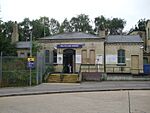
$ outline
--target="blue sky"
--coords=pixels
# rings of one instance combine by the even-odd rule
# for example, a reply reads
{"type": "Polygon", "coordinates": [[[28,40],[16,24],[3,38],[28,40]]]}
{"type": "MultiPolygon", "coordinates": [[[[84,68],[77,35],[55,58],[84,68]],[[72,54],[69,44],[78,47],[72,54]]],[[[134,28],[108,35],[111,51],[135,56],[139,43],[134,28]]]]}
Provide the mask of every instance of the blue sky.
{"type": "Polygon", "coordinates": [[[68,18],[68,20],[72,17],[82,13],[82,14],[86,14],[89,15],[90,19],[93,21],[95,17],[97,17],[101,15],[103,15],[108,18],[118,17],[124,19],[128,22],[127,23],[124,30],[128,30],[133,27],[137,22],[140,19],[147,18],[145,19],[150,19],[150,0],[0,0],[1,13],[0,16],[4,22],[9,20],[21,22],[20,21],[27,17],[31,19],[37,19],[42,16],[46,16],[50,18],[54,18],[60,22],[61,22],[66,18],[68,18]]]}

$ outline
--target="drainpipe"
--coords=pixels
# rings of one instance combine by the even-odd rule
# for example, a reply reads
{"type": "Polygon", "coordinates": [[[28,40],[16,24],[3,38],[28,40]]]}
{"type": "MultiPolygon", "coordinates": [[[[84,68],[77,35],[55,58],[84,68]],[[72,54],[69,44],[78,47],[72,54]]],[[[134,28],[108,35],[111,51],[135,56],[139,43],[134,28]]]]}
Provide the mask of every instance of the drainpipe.
{"type": "Polygon", "coordinates": [[[104,42],[104,72],[106,75],[106,39],[104,42]]]}
{"type": "Polygon", "coordinates": [[[1,86],[2,78],[2,51],[1,54],[0,61],[1,59],[0,68],[0,84],[1,86]]]}

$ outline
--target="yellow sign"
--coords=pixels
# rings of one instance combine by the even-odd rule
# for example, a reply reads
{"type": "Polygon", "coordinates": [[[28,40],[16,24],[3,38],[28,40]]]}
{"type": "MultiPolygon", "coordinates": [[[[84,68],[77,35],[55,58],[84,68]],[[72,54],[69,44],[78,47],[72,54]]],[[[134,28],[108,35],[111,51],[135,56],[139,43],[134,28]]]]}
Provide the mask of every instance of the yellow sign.
{"type": "Polygon", "coordinates": [[[32,57],[29,57],[28,60],[28,62],[36,60],[32,57]]]}

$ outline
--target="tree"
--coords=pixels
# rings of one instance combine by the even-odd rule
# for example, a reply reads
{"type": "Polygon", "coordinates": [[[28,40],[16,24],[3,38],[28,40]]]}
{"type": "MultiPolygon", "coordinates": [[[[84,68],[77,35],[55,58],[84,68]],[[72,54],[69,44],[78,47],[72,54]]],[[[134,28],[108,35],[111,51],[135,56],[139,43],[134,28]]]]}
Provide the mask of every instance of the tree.
{"type": "Polygon", "coordinates": [[[67,21],[67,17],[62,23],[60,27],[59,33],[63,33],[66,32],[64,33],[68,32],[72,32],[72,29],[70,24],[68,20],[67,21]]]}
{"type": "Polygon", "coordinates": [[[118,18],[108,19],[103,16],[99,16],[101,17],[96,17],[94,21],[95,25],[95,29],[94,30],[97,35],[99,32],[99,30],[107,30],[105,31],[110,32],[110,35],[117,35],[122,34],[122,31],[126,23],[127,22],[123,19],[118,18]]]}
{"type": "Polygon", "coordinates": [[[50,29],[49,31],[50,24],[50,22],[49,18],[44,16],[45,17],[40,17],[39,22],[40,20],[40,24],[43,29],[43,37],[51,35],[50,34],[50,29]]]}
{"type": "Polygon", "coordinates": [[[138,30],[141,31],[146,31],[145,27],[146,29],[146,19],[140,19],[138,22],[138,30]]]}
{"type": "Polygon", "coordinates": [[[3,22],[1,26],[2,30],[2,32],[5,38],[6,38],[10,41],[11,41],[11,37],[13,30],[13,22],[11,21],[7,21],[9,22],[3,22]]]}
{"type": "Polygon", "coordinates": [[[20,24],[19,22],[19,29],[18,27],[19,35],[19,40],[22,41],[29,41],[30,35],[30,30],[31,30],[30,26],[32,26],[31,21],[30,22],[29,18],[25,18],[20,24]]]}
{"type": "Polygon", "coordinates": [[[49,28],[50,30],[50,34],[53,35],[58,34],[59,33],[60,25],[58,21],[53,18],[50,20],[49,28]]]}
{"type": "Polygon", "coordinates": [[[146,24],[147,20],[145,19],[140,19],[135,26],[135,27],[130,29],[129,33],[133,32],[134,31],[146,31],[146,24]]]}
{"type": "Polygon", "coordinates": [[[93,31],[92,26],[90,24],[90,20],[88,16],[89,15],[81,14],[76,17],[73,17],[70,21],[71,26],[73,30],[73,31],[78,32],[83,32],[92,33],[93,31]]]}
{"type": "MultiPolygon", "coordinates": [[[[3,52],[3,55],[16,55],[16,49],[15,44],[11,44],[11,38],[8,37],[12,37],[8,35],[10,35],[10,32],[7,32],[10,30],[7,28],[11,27],[9,25],[11,24],[2,23],[1,21],[0,26],[0,31],[1,29],[0,36],[0,52],[3,52]]],[[[10,23],[9,21],[8,23],[10,23]]]]}
{"type": "Polygon", "coordinates": [[[108,20],[102,15],[100,16],[95,18],[94,22],[95,24],[95,30],[94,28],[95,34],[99,34],[99,31],[102,30],[108,29],[108,20]]]}
{"type": "Polygon", "coordinates": [[[31,21],[33,28],[32,32],[33,30],[33,39],[36,40],[37,38],[46,37],[44,36],[49,36],[50,35],[49,24],[49,18],[47,17],[40,17],[40,19],[32,20],[32,23],[31,21]]]}
{"type": "Polygon", "coordinates": [[[72,19],[70,21],[71,27],[74,33],[75,32],[79,32],[80,30],[79,26],[79,22],[78,18],[74,17],[72,17],[72,19]]]}
{"type": "Polygon", "coordinates": [[[39,20],[37,18],[36,20],[32,20],[33,30],[32,29],[33,40],[36,40],[38,38],[44,37],[43,26],[39,20]]]}
{"type": "Polygon", "coordinates": [[[113,35],[118,35],[122,34],[122,31],[126,23],[127,22],[123,19],[117,18],[113,18],[112,20],[108,20],[109,25],[108,23],[109,27],[108,25],[110,32],[110,34],[113,35]]]}

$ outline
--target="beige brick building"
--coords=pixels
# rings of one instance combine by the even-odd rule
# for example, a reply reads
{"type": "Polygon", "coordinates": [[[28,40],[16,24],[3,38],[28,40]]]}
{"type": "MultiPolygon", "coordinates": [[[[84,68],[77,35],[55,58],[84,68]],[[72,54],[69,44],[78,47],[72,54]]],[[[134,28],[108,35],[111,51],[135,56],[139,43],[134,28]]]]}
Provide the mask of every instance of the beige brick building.
{"type": "Polygon", "coordinates": [[[43,51],[45,51],[45,59],[46,63],[55,65],[54,66],[56,72],[75,73],[83,70],[89,72],[93,71],[112,73],[130,73],[134,74],[143,73],[143,42],[141,38],[137,35],[133,36],[109,36],[105,37],[97,36],[85,33],[77,32],[73,32],[75,33],[66,33],[53,36],[49,37],[46,37],[39,39],[39,42],[43,48],[42,52],[43,51]],[[85,65],[84,68],[79,67],[82,65],[85,65]]]}
{"type": "MultiPolygon", "coordinates": [[[[39,42],[44,49],[44,50],[46,54],[46,62],[54,65],[55,67],[55,71],[58,72],[70,72],[72,73],[79,72],[80,66],[82,64],[96,64],[96,61],[100,64],[102,68],[104,68],[104,64],[103,60],[104,56],[104,38],[101,38],[94,35],[78,32],[74,33],[67,33],[56,35],[57,36],[47,37],[39,39],[39,42]],[[70,65],[70,70],[69,68],[70,65]]],[[[103,69],[102,70],[103,72],[103,69]]]]}
{"type": "Polygon", "coordinates": [[[130,73],[134,74],[143,73],[143,42],[140,36],[136,35],[131,36],[129,35],[125,36],[117,35],[119,36],[116,35],[112,36],[108,36],[106,40],[105,50],[106,52],[106,72],[109,73],[109,72],[114,73],[130,73]]]}

